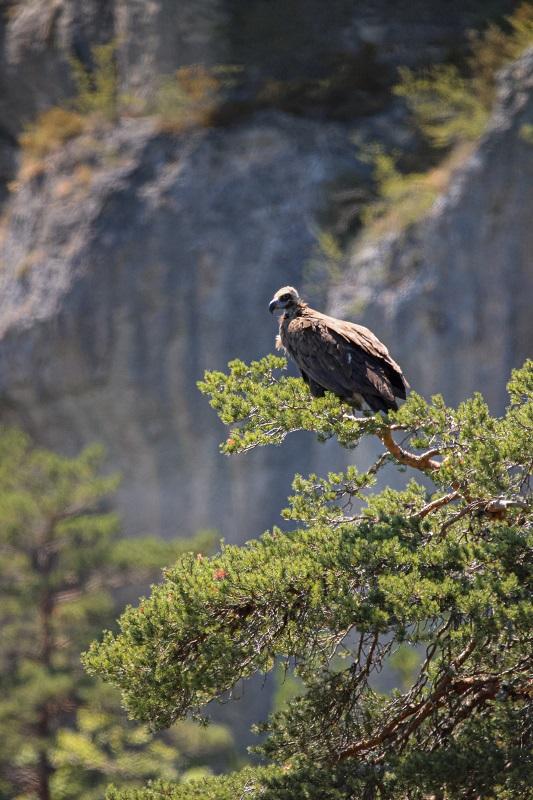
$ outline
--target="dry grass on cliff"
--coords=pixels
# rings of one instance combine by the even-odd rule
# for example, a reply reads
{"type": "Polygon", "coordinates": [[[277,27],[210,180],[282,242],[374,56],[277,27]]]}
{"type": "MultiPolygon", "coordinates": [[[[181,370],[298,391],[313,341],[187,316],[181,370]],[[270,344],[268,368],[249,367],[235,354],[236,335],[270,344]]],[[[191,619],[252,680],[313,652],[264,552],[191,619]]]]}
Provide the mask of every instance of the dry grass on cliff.
{"type": "Polygon", "coordinates": [[[198,64],[180,68],[171,76],[162,76],[153,95],[146,99],[136,95],[119,91],[115,59],[115,44],[111,43],[92,48],[94,67],[90,72],[78,61],[72,60],[73,75],[78,93],[64,106],[54,106],[39,114],[33,122],[27,125],[19,139],[23,158],[18,180],[13,185],[30,180],[44,171],[44,161],[49,154],[57,150],[68,141],[84,133],[114,124],[122,117],[155,117],[160,130],[170,133],[179,133],[200,127],[209,127],[222,96],[233,80],[234,67],[207,68],[198,64]]]}
{"type": "Polygon", "coordinates": [[[70,140],[76,138],[84,131],[86,123],[83,117],[78,113],[61,107],[55,106],[41,113],[31,124],[27,125],[19,139],[22,156],[21,165],[18,172],[16,180],[9,184],[10,191],[16,191],[19,186],[44,174],[46,170],[46,157],[52,152],[58,149],[70,140]]]}
{"type": "Polygon", "coordinates": [[[85,124],[83,117],[79,113],[55,106],[40,114],[35,121],[26,127],[19,140],[24,156],[35,159],[41,159],[59,147],[67,141],[78,136],[84,130],[85,124]]]}
{"type": "Polygon", "coordinates": [[[156,116],[160,130],[170,133],[180,133],[194,128],[211,126],[215,113],[219,107],[222,97],[233,81],[232,73],[238,68],[226,67],[208,68],[202,65],[192,65],[179,68],[173,75],[162,77],[152,103],[143,110],[156,116]]]}
{"type": "Polygon", "coordinates": [[[474,142],[461,142],[437,166],[425,172],[402,174],[397,168],[393,157],[385,153],[378,154],[374,159],[375,177],[379,199],[366,207],[361,216],[366,233],[374,237],[390,232],[406,228],[428,214],[438,197],[446,191],[455,172],[463,165],[474,149],[474,142]]]}
{"type": "Polygon", "coordinates": [[[112,123],[118,119],[119,105],[118,80],[115,61],[115,43],[93,47],[92,54],[94,66],[92,71],[87,70],[79,61],[73,59],[71,63],[77,91],[75,96],[65,106],[54,106],[40,113],[35,120],[26,126],[19,138],[22,157],[21,166],[16,180],[9,186],[12,190],[44,173],[46,169],[46,158],[71,140],[76,138],[85,132],[99,126],[101,122],[112,123]]]}

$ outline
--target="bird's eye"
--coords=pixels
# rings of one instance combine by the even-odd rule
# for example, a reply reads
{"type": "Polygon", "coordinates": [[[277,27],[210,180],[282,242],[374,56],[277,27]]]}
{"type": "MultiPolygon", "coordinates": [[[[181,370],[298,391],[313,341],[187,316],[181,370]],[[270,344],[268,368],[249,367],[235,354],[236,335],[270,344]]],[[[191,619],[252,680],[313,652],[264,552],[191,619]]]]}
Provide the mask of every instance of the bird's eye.
{"type": "Polygon", "coordinates": [[[291,296],[289,293],[285,293],[287,294],[283,294],[280,298],[280,300],[285,301],[289,300],[291,296]]]}

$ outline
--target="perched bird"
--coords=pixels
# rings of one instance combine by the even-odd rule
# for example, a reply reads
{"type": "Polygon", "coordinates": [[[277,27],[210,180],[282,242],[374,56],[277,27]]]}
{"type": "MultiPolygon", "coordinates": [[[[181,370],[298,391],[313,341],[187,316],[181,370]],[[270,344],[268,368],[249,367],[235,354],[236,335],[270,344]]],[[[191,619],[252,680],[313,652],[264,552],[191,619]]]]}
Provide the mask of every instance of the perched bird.
{"type": "Polygon", "coordinates": [[[269,312],[283,311],[279,324],[279,335],[276,340],[277,349],[283,348],[294,359],[313,396],[320,397],[328,390],[355,408],[386,412],[397,409],[397,400],[404,399],[409,386],[399,366],[391,357],[387,349],[370,330],[365,327],[325,315],[311,308],[300,298],[296,288],[285,286],[278,290],[269,304],[269,312]]]}

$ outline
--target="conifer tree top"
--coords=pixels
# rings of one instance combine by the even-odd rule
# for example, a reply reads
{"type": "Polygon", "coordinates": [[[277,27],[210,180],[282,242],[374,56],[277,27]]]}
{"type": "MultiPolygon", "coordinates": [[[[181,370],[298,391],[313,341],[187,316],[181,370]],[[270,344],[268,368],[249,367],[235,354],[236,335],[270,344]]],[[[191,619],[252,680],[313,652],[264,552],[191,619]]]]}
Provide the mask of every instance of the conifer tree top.
{"type": "Polygon", "coordinates": [[[259,750],[272,761],[271,770],[246,779],[233,776],[232,795],[223,779],[200,788],[153,788],[141,794],[109,794],[110,798],[238,797],[287,798],[423,797],[438,791],[451,799],[482,795],[506,799],[520,796],[532,776],[526,754],[531,740],[531,467],[533,463],[533,361],[514,373],[509,384],[509,405],[504,417],[493,417],[479,394],[451,410],[438,395],[428,403],[413,392],[398,413],[357,418],[331,394],[311,400],[302,381],[283,376],[284,359],[270,357],[249,365],[232,361],[228,374],[208,372],[199,387],[231,430],[222,451],[232,454],[283,441],[292,431],[309,430],[322,439],[335,437],[343,447],[355,447],[364,436],[377,436],[385,448],[371,469],[361,473],[355,467],[325,476],[296,476],[286,518],[295,524],[288,533],[276,528],[242,547],[226,546],[213,558],[183,557],[166,572],[165,581],[121,617],[119,635],[108,634],[85,655],[87,668],[120,687],[129,713],[158,729],[187,714],[200,714],[208,701],[228,695],[241,679],[268,670],[280,659],[294,666],[303,683],[304,691],[262,727],[269,735],[259,750]],[[374,678],[405,643],[416,649],[418,663],[408,687],[388,694],[376,691],[374,678]],[[376,476],[389,461],[411,471],[402,490],[373,490],[376,476]],[[431,490],[416,481],[417,472],[431,478],[431,490]]]}

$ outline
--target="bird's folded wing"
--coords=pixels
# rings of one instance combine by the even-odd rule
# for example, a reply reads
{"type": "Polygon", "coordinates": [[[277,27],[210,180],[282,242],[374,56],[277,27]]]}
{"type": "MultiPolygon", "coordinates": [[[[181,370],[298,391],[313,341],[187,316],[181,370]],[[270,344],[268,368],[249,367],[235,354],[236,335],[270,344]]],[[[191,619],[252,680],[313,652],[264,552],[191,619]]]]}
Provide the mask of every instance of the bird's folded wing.
{"type": "Polygon", "coordinates": [[[321,318],[331,332],[335,332],[346,341],[361,348],[370,355],[383,359],[392,365],[397,371],[401,373],[400,367],[391,357],[387,347],[376,337],[374,333],[364,326],[347,321],[341,320],[317,313],[317,319],[321,318]]]}
{"type": "Polygon", "coordinates": [[[374,349],[366,346],[366,339],[362,337],[348,337],[342,334],[326,320],[317,318],[295,320],[290,327],[290,349],[300,367],[318,384],[326,389],[349,399],[355,394],[381,396],[392,402],[395,396],[395,388],[402,389],[401,381],[398,388],[392,385],[388,373],[393,371],[390,364],[374,349]]]}

